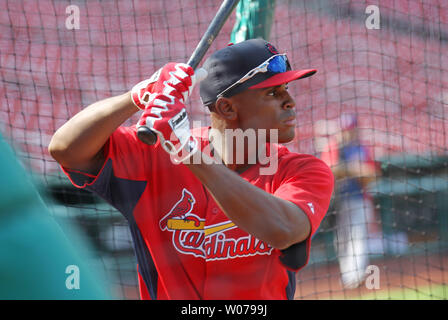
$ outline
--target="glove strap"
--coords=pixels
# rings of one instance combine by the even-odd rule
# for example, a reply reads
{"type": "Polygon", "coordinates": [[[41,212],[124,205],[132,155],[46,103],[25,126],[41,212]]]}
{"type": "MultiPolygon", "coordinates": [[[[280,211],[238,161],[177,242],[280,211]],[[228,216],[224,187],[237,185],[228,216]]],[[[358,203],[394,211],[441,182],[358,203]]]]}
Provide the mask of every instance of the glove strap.
{"type": "Polygon", "coordinates": [[[132,88],[131,93],[131,97],[134,104],[137,108],[141,110],[145,110],[151,100],[151,95],[150,88],[151,84],[156,82],[159,78],[162,70],[161,68],[153,74],[150,78],[142,81],[137,84],[132,88]]]}

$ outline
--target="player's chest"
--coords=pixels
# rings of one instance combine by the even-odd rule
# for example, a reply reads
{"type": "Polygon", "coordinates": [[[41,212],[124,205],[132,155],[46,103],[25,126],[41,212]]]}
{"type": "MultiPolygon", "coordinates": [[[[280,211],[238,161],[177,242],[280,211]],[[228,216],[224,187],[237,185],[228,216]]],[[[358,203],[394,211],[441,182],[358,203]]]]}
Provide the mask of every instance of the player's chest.
{"type": "Polygon", "coordinates": [[[252,256],[260,254],[271,254],[272,247],[257,239],[238,227],[234,222],[229,219],[211,195],[202,185],[198,189],[197,185],[190,185],[186,184],[180,189],[176,191],[170,204],[163,209],[158,217],[157,226],[163,237],[171,242],[174,249],[181,254],[191,255],[208,260],[221,260],[252,256]]]}

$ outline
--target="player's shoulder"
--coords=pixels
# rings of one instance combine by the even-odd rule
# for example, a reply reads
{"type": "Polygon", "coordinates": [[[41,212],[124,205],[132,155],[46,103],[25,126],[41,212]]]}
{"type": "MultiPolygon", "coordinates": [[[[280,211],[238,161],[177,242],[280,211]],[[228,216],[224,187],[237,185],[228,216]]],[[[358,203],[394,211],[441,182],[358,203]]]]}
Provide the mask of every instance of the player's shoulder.
{"type": "Polygon", "coordinates": [[[113,132],[112,137],[113,137],[119,141],[117,142],[121,142],[121,140],[127,140],[138,141],[137,134],[137,128],[136,124],[131,126],[120,126],[113,132]]]}
{"type": "Polygon", "coordinates": [[[140,140],[137,135],[137,125],[131,126],[121,126],[117,128],[109,138],[109,139],[105,146],[105,154],[113,159],[122,161],[124,163],[131,163],[133,166],[136,163],[143,163],[142,159],[146,159],[151,158],[153,163],[157,159],[166,160],[167,156],[169,158],[168,154],[164,152],[159,152],[161,149],[160,143],[153,145],[147,145],[140,140]]]}
{"type": "Polygon", "coordinates": [[[294,152],[289,150],[286,146],[280,145],[275,145],[276,151],[278,155],[278,166],[279,172],[304,173],[302,172],[309,171],[315,172],[317,171],[328,174],[332,178],[332,172],[329,166],[322,160],[313,155],[309,154],[294,152]]]}
{"type": "Polygon", "coordinates": [[[275,145],[278,155],[279,163],[285,164],[289,164],[292,162],[298,165],[318,165],[328,167],[325,162],[313,155],[291,151],[284,145],[275,145]]]}
{"type": "Polygon", "coordinates": [[[137,128],[136,124],[131,126],[120,126],[114,131],[110,137],[110,142],[129,152],[137,152],[138,150],[143,151],[150,152],[153,150],[157,150],[159,145],[158,142],[155,146],[148,145],[143,142],[138,138],[137,133],[137,128]]]}

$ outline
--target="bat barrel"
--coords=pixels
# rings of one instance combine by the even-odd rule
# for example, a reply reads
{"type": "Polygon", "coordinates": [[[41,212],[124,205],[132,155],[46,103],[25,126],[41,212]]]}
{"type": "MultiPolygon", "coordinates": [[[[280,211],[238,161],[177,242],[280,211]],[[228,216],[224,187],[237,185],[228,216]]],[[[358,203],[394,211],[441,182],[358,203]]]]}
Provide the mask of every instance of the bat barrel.
{"type": "Polygon", "coordinates": [[[208,50],[226,21],[240,0],[225,0],[222,4],[200,41],[198,45],[187,63],[189,65],[194,69],[196,69],[208,50]]]}

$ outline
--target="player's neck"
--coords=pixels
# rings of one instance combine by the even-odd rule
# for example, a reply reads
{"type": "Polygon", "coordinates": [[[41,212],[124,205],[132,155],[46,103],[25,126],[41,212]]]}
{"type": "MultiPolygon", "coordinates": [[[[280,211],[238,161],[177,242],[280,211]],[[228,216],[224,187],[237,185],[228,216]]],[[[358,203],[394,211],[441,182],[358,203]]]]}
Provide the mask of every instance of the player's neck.
{"type": "Polygon", "coordinates": [[[213,127],[213,123],[209,133],[209,139],[212,146],[215,158],[221,159],[224,165],[230,169],[239,173],[241,173],[257,162],[257,157],[258,153],[256,147],[259,143],[251,143],[243,137],[239,137],[235,128],[230,128],[224,125],[213,127]]]}

